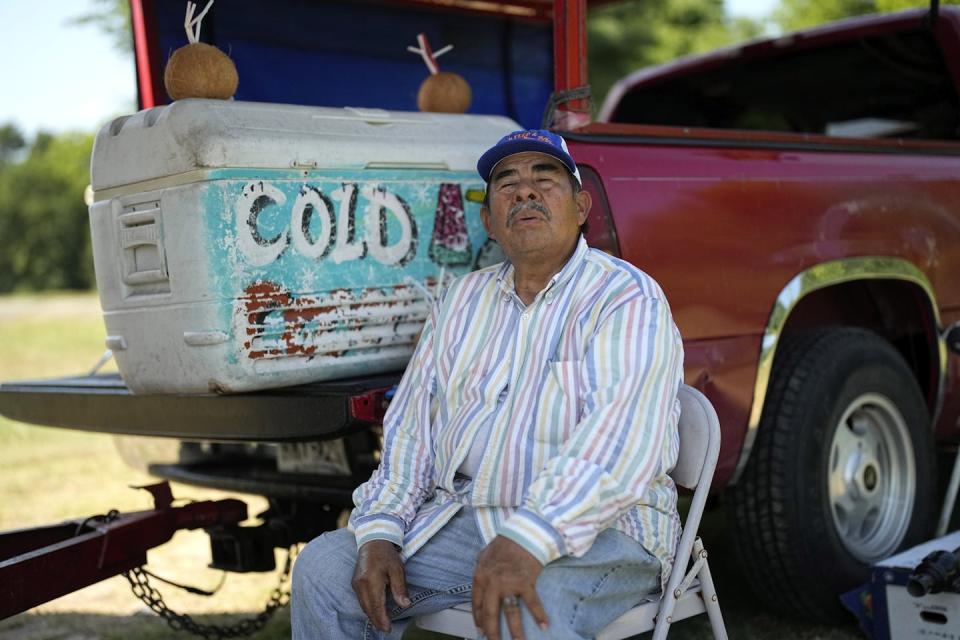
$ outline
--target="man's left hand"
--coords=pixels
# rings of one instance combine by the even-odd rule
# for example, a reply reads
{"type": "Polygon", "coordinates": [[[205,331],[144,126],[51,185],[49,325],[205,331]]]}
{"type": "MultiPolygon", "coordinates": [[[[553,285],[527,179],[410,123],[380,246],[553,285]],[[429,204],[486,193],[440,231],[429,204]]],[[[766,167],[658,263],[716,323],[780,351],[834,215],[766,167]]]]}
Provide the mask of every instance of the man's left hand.
{"type": "Polygon", "coordinates": [[[537,559],[522,547],[508,538],[498,535],[478,556],[474,574],[472,598],[473,615],[476,626],[490,640],[500,640],[500,612],[502,607],[512,640],[523,640],[524,636],[521,620],[520,606],[526,606],[539,626],[545,630],[548,623],[547,616],[535,588],[537,578],[543,567],[537,559]]]}

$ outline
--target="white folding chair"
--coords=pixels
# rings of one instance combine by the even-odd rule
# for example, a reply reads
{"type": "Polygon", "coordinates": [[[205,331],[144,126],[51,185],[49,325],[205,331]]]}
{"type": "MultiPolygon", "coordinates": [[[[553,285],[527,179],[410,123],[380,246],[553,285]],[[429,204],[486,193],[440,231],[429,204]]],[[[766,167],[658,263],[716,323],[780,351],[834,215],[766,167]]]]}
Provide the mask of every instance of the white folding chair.
{"type": "MultiPolygon", "coordinates": [[[[691,558],[688,571],[672,571],[665,594],[656,600],[644,602],[623,614],[600,632],[595,640],[619,640],[654,629],[653,640],[664,640],[673,622],[707,612],[715,640],[728,640],[714,585],[707,561],[707,553],[697,533],[717,462],[720,443],[720,429],[717,415],[710,401],[696,389],[684,384],[679,391],[681,410],[678,427],[680,442],[678,462],[670,474],[677,485],[694,490],[676,555],[677,563],[673,569],[679,569],[686,558],[691,558]]],[[[414,623],[423,629],[469,639],[478,638],[469,602],[443,611],[418,617],[414,623]]]]}

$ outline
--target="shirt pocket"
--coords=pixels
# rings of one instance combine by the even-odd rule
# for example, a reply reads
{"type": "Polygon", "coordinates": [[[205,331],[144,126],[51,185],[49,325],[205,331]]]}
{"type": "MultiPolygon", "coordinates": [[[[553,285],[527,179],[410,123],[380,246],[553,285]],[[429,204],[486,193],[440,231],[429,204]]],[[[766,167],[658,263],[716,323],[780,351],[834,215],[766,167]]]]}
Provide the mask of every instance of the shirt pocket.
{"type": "Polygon", "coordinates": [[[565,441],[578,421],[581,407],[580,394],[582,386],[581,361],[570,360],[549,362],[545,383],[541,409],[543,418],[540,422],[541,431],[539,440],[560,444],[565,441]]]}

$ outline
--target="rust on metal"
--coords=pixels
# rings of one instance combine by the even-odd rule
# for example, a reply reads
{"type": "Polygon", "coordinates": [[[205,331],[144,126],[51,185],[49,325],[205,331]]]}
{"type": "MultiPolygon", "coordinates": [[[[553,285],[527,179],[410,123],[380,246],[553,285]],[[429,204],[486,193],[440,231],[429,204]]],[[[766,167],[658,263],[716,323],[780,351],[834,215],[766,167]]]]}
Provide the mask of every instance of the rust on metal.
{"type": "MultiPolygon", "coordinates": [[[[403,284],[354,290],[337,289],[319,294],[295,295],[278,283],[258,281],[246,288],[240,320],[245,324],[240,333],[248,338],[243,342],[244,356],[252,360],[304,357],[341,358],[345,357],[366,358],[384,348],[399,348],[411,350],[428,312],[428,304],[418,290],[403,284]]],[[[428,280],[427,286],[435,284],[428,280]]]]}

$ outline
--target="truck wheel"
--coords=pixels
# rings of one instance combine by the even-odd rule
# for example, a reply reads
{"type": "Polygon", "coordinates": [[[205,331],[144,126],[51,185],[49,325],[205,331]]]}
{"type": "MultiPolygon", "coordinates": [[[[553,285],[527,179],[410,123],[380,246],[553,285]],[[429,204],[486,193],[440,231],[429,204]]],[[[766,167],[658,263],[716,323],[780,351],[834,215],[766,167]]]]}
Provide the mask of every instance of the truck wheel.
{"type": "Polygon", "coordinates": [[[731,491],[732,529],[741,566],[758,597],[773,609],[827,622],[850,620],[836,596],[868,580],[870,565],[926,538],[932,529],[935,489],[933,438],[928,412],[915,378],[900,354],[876,333],[860,329],[838,328],[785,337],[777,354],[754,450],[741,478],[731,491]]]}

